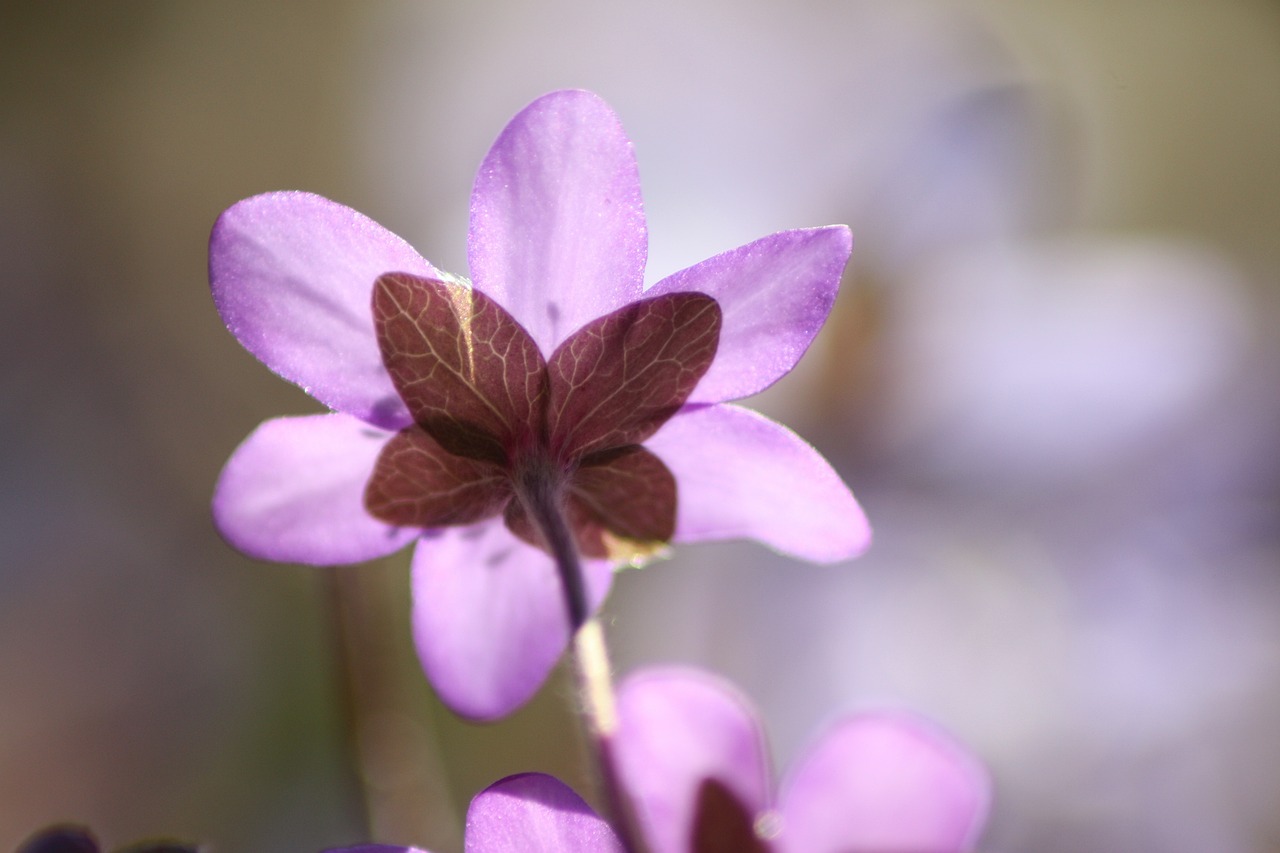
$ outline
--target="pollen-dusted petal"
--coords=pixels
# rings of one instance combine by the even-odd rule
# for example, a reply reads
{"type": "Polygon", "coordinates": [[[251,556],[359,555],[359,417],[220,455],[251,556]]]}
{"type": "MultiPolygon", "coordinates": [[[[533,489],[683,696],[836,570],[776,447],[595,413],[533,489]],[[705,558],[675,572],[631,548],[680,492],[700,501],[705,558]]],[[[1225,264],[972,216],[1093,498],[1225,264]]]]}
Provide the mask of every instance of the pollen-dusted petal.
{"type": "Polygon", "coordinates": [[[675,477],[659,458],[642,447],[633,445],[622,449],[596,464],[583,465],[572,475],[569,490],[570,513],[581,551],[589,556],[617,559],[635,553],[649,553],[669,542],[675,530],[677,494],[675,477]]]}
{"type": "Polygon", "coordinates": [[[510,482],[501,467],[493,463],[450,454],[422,428],[415,425],[401,431],[385,445],[377,460],[365,492],[365,504],[371,514],[389,524],[410,527],[425,528],[469,524],[498,515],[511,496],[510,482]]]}
{"type": "Polygon", "coordinates": [[[751,537],[781,552],[816,562],[832,562],[856,557],[870,544],[871,532],[864,513],[840,477],[814,448],[785,427],[752,411],[732,405],[688,406],[668,421],[645,445],[664,461],[676,477],[679,497],[675,541],[698,541],[751,537]]]}
{"type": "Polygon", "coordinates": [[[505,778],[476,795],[466,813],[465,853],[624,853],[624,847],[612,828],[564,783],[546,774],[528,773],[505,778]]]}
{"type": "Polygon", "coordinates": [[[548,360],[550,387],[547,420],[552,452],[566,460],[600,451],[644,441],[680,408],[715,358],[722,314],[715,300],[701,293],[675,293],[639,300],[587,324],[563,343],[548,360]]]}
{"type": "Polygon", "coordinates": [[[300,192],[274,192],[248,198],[229,207],[214,224],[209,247],[209,273],[214,302],[225,324],[243,346],[279,375],[297,384],[325,405],[392,431],[412,422],[383,365],[369,308],[375,278],[386,272],[399,271],[436,278],[440,274],[406,242],[361,213],[317,195],[300,192]]]}
{"type": "Polygon", "coordinates": [[[959,853],[973,849],[987,814],[990,782],[984,768],[961,746],[929,723],[903,713],[868,713],[846,718],[820,739],[811,752],[796,765],[783,787],[780,804],[782,822],[780,853],[959,853]]]}
{"type": "MultiPolygon", "coordinates": [[[[446,528],[420,539],[413,556],[413,624],[417,649],[426,674],[445,704],[462,716],[476,720],[493,720],[512,712],[534,694],[569,643],[569,622],[560,579],[549,555],[517,539],[501,522],[494,520],[460,528],[446,528]]],[[[583,561],[589,604],[593,611],[603,599],[611,583],[612,571],[606,562],[583,561]]]]}
{"type": "Polygon", "coordinates": [[[480,167],[472,193],[468,256],[474,283],[520,319],[544,353],[553,351],[574,329],[639,297],[647,251],[647,233],[641,201],[639,177],[633,149],[616,115],[600,97],[585,91],[558,91],[539,98],[514,117],[499,136],[480,167]]]}
{"type": "Polygon", "coordinates": [[[645,292],[647,296],[684,291],[698,291],[714,297],[723,309],[723,322],[716,359],[688,401],[719,403],[742,398],[762,391],[792,369],[821,329],[834,303],[842,275],[852,249],[852,239],[847,226],[829,227],[780,232],[711,258],[664,279],[645,292]]]}
{"type": "Polygon", "coordinates": [[[318,565],[333,565],[359,562],[392,553],[412,541],[417,531],[399,528],[374,518],[364,506],[364,491],[378,455],[394,434],[379,430],[351,416],[337,413],[270,420],[259,426],[234,452],[220,475],[213,497],[214,522],[222,536],[237,549],[255,558],[318,565]]]}
{"type": "Polygon", "coordinates": [[[688,853],[694,832],[699,794],[706,779],[715,779],[741,809],[756,817],[769,807],[770,775],[762,733],[750,706],[731,685],[707,673],[687,668],[644,669],[623,681],[618,692],[619,731],[614,742],[623,786],[631,795],[652,853],[688,853]]]}
{"type": "Polygon", "coordinates": [[[462,284],[399,274],[381,275],[374,288],[373,314],[385,366],[414,419],[451,453],[503,463],[514,443],[528,443],[537,427],[546,386],[545,362],[534,341],[514,318],[485,294],[462,284]]]}

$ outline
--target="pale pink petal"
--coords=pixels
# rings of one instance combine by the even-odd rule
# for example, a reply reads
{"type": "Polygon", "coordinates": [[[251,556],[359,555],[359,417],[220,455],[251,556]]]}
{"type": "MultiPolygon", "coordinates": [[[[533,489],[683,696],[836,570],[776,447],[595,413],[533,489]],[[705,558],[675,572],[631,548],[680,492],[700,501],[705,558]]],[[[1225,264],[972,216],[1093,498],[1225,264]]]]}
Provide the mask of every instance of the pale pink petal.
{"type": "Polygon", "coordinates": [[[530,773],[508,777],[477,794],[466,813],[465,853],[624,853],[623,845],[609,825],[591,810],[581,798],[559,780],[545,774],[530,773]]]}
{"type": "Polygon", "coordinates": [[[769,807],[769,769],[762,735],[751,707],[729,683],[693,669],[671,668],[640,671],[625,680],[617,693],[620,727],[615,740],[618,763],[625,789],[631,795],[653,853],[687,853],[693,829],[695,806],[702,781],[714,778],[732,793],[749,814],[760,814],[769,807]]]}
{"type": "Polygon", "coordinates": [[[474,285],[500,303],[529,331],[545,356],[579,327],[639,297],[647,251],[647,233],[640,193],[639,177],[632,146],[615,114],[596,94],[569,89],[549,94],[531,103],[507,125],[484,160],[473,189],[469,238],[469,264],[474,285]]]}
{"type": "MultiPolygon", "coordinates": [[[[413,562],[413,619],[416,644],[424,670],[443,701],[459,715],[476,720],[490,720],[507,715],[533,696],[565,649],[569,639],[568,616],[559,577],[548,554],[516,538],[498,519],[466,527],[442,529],[424,537],[416,547],[413,562]]],[[[610,585],[612,573],[608,564],[590,560],[584,565],[591,608],[598,607],[610,585]]]]}
{"type": "Polygon", "coordinates": [[[407,243],[366,216],[321,196],[300,192],[274,192],[248,198],[226,209],[214,225],[209,248],[209,273],[214,300],[225,324],[242,344],[276,373],[295,383],[329,407],[391,430],[406,425],[411,421],[383,366],[373,327],[372,296],[375,278],[387,272],[406,272],[433,278],[441,275],[407,243]]]}
{"type": "Polygon", "coordinates": [[[906,714],[877,713],[851,716],[829,731],[791,773],[779,799],[782,822],[780,853],[959,853],[971,850],[985,821],[989,800],[989,778],[980,764],[957,743],[930,724],[906,714]]]}
{"type": "Polygon", "coordinates": [[[212,504],[215,524],[224,538],[237,549],[258,559],[319,565],[334,565],[360,562],[392,553],[409,543],[420,531],[389,526],[368,514],[362,496],[381,448],[393,435],[346,414],[331,414],[274,419],[264,422],[237,448],[225,466],[216,485],[212,504]]]}
{"type": "Polygon", "coordinates": [[[676,542],[750,537],[786,554],[817,562],[832,562],[857,556],[870,544],[870,528],[859,505],[835,471],[815,449],[786,428],[750,410],[730,405],[684,408],[644,444],[668,465],[678,481],[676,542]]]}
{"type": "Polygon", "coordinates": [[[852,238],[846,225],[780,232],[711,258],[660,281],[647,291],[648,296],[684,291],[699,291],[718,300],[723,313],[719,345],[714,363],[694,391],[688,402],[720,402],[742,398],[763,390],[792,369],[811,344],[831,310],[852,246],[852,238]]]}

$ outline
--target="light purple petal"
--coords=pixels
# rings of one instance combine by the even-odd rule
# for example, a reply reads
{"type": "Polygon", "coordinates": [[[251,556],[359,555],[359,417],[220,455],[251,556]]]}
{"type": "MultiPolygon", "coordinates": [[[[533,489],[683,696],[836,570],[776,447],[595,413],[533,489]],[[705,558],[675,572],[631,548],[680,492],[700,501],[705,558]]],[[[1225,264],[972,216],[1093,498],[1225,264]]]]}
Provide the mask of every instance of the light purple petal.
{"type": "Polygon", "coordinates": [[[632,146],[615,114],[596,94],[569,89],[549,94],[531,103],[507,125],[484,160],[473,189],[469,238],[469,264],[474,285],[499,302],[529,331],[545,356],[579,327],[639,297],[647,251],[647,233],[640,193],[639,177],[632,146]]]}
{"type": "Polygon", "coordinates": [[[786,428],[750,410],[730,405],[684,408],[645,443],[674,473],[678,483],[676,541],[692,541],[750,537],[790,555],[818,562],[832,562],[857,556],[870,544],[870,528],[859,505],[834,470],[816,450],[786,428]]]}
{"type": "Polygon", "coordinates": [[[529,773],[503,779],[478,794],[472,801],[467,813],[465,841],[465,853],[623,853],[624,849],[618,837],[607,823],[593,812],[581,798],[559,780],[545,774],[529,773]]]}
{"type": "Polygon", "coordinates": [[[985,770],[964,749],[932,725],[908,715],[883,713],[851,716],[827,733],[795,768],[783,789],[780,805],[782,820],[781,853],[958,853],[971,849],[984,823],[989,800],[989,781],[985,770]]]}
{"type": "Polygon", "coordinates": [[[763,390],[793,368],[822,327],[834,303],[840,280],[852,248],[852,238],[847,226],[828,227],[780,232],[714,257],[659,281],[645,295],[697,290],[718,300],[724,316],[715,362],[694,391],[688,402],[720,402],[742,398],[763,390]]]}
{"type": "MultiPolygon", "coordinates": [[[[459,715],[476,720],[492,720],[506,715],[527,701],[537,690],[566,647],[569,638],[568,619],[560,581],[552,560],[546,553],[517,539],[498,519],[466,527],[444,529],[421,539],[413,557],[414,633],[421,663],[443,701],[459,715]]],[[[607,564],[589,560],[584,566],[592,608],[598,607],[611,584],[612,571],[607,564]]]]}
{"type": "Polygon", "coordinates": [[[217,481],[212,504],[215,523],[222,536],[235,548],[255,558],[315,565],[337,565],[364,561],[389,554],[408,544],[419,531],[392,527],[370,516],[363,503],[364,490],[380,450],[393,435],[343,413],[274,419],[264,422],[235,450],[217,481]]]}
{"type": "Polygon", "coordinates": [[[618,692],[620,727],[616,740],[618,762],[625,788],[631,795],[653,853],[686,853],[690,841],[699,786],[705,779],[714,778],[731,791],[750,814],[759,814],[769,807],[769,769],[762,735],[752,709],[731,685],[711,675],[693,669],[671,668],[640,671],[624,681],[618,692]]]}
{"type": "Polygon", "coordinates": [[[325,405],[390,430],[405,426],[411,421],[383,366],[375,337],[371,307],[374,280],[381,274],[396,271],[437,278],[440,274],[403,240],[357,211],[319,196],[300,192],[273,192],[245,199],[224,211],[213,228],[209,251],[209,272],[214,301],[227,327],[250,352],[281,376],[296,383],[325,405]]]}

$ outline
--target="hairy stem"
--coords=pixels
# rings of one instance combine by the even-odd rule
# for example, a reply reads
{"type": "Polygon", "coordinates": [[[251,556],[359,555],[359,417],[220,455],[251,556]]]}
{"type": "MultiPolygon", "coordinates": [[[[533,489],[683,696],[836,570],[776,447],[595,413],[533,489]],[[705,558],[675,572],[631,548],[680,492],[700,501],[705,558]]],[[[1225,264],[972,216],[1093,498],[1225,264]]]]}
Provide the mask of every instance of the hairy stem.
{"type": "Polygon", "coordinates": [[[563,511],[562,479],[553,471],[551,463],[541,465],[529,465],[516,477],[516,487],[525,510],[533,523],[541,533],[557,567],[566,604],[571,635],[576,633],[587,620],[590,610],[588,604],[583,571],[572,533],[563,511]]]}
{"type": "Polygon", "coordinates": [[[644,841],[633,805],[622,784],[615,754],[615,739],[619,724],[611,670],[602,628],[598,620],[592,618],[575,634],[573,654],[582,708],[583,722],[597,761],[600,780],[614,827],[628,853],[647,853],[648,849],[644,841]]]}
{"type": "Polygon", "coordinates": [[[616,763],[614,739],[618,729],[618,718],[610,665],[602,629],[598,620],[590,619],[584,573],[572,532],[564,515],[560,482],[550,469],[535,468],[525,470],[517,480],[517,488],[526,511],[541,533],[554,560],[561,580],[568,613],[583,724],[597,763],[600,783],[614,827],[628,853],[647,853],[631,803],[623,788],[616,763]]]}

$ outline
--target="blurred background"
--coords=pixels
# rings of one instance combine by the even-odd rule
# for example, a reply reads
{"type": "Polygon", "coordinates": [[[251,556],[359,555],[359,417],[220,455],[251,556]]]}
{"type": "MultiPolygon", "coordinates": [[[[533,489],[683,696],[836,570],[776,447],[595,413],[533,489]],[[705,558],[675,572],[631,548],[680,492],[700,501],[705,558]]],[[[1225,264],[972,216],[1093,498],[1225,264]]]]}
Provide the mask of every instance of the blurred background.
{"type": "Polygon", "coordinates": [[[878,536],[866,558],[833,568],[797,564],[749,543],[681,548],[670,560],[621,575],[605,611],[618,668],[684,661],[721,670],[760,705],[780,772],[836,713],[868,705],[914,707],[953,730],[992,767],[997,795],[983,851],[1280,852],[1280,98],[1280,6],[1271,0],[1100,2],[1093,0],[837,0],[616,3],[81,3],[5,3],[0,11],[0,850],[55,819],[89,822],[109,845],[163,833],[203,841],[222,853],[300,853],[363,839],[359,785],[345,758],[358,727],[381,839],[460,851],[460,819],[472,794],[507,772],[558,772],[592,798],[563,672],[523,712],[497,726],[465,726],[436,705],[412,658],[407,625],[407,554],[337,573],[256,563],[224,546],[209,523],[210,490],[226,456],[260,420],[317,406],[257,363],[222,327],[207,292],[206,242],[214,217],[237,199],[272,189],[306,188],[359,209],[408,239],[439,267],[464,273],[467,206],[474,169],[505,121],[535,96],[562,86],[595,89],[617,109],[637,148],[650,226],[649,280],[776,230],[844,221],[854,227],[856,250],[832,319],[799,369],[752,404],[798,430],[834,462],[864,504],[878,536]],[[353,681],[334,662],[344,651],[357,659],[353,681]]]}

